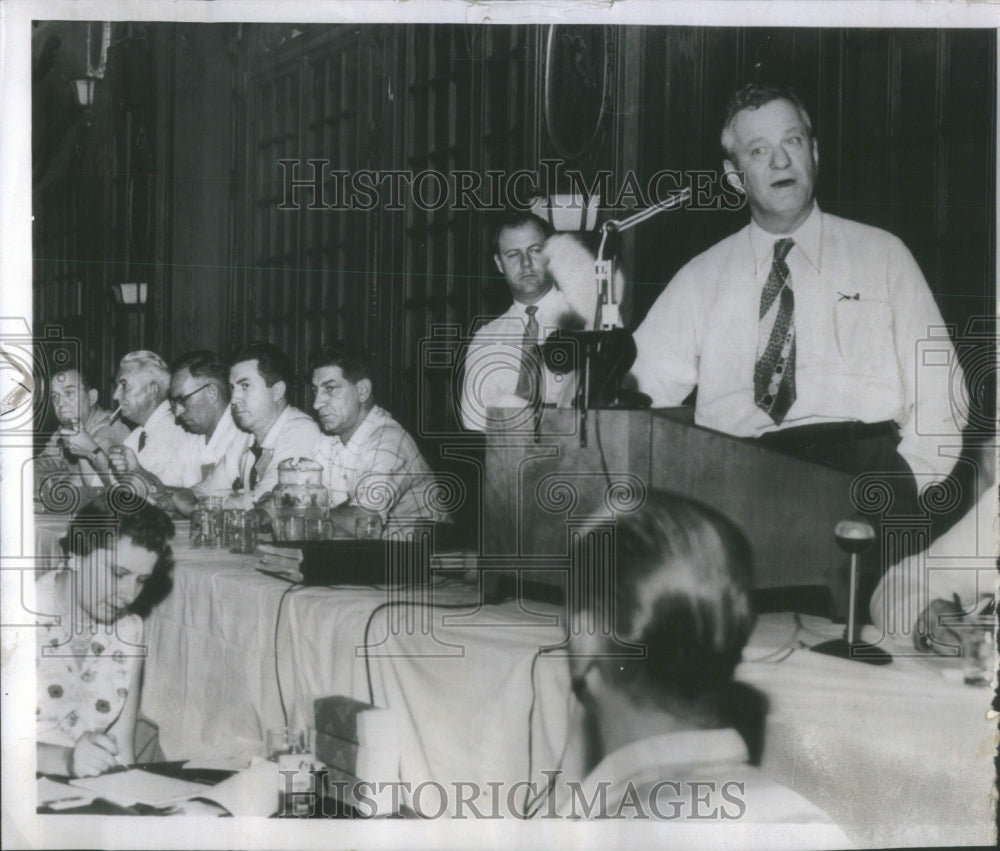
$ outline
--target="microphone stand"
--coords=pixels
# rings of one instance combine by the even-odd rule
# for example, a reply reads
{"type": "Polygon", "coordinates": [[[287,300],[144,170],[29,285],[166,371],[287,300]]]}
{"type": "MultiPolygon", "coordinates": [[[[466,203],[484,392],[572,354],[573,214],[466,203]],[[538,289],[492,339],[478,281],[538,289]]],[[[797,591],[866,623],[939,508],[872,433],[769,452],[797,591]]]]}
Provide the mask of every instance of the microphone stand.
{"type": "Polygon", "coordinates": [[[620,303],[615,292],[615,261],[613,257],[606,257],[605,252],[610,234],[623,232],[663,212],[677,208],[691,199],[691,188],[685,188],[664,201],[625,218],[607,220],[601,227],[602,235],[594,268],[598,297],[593,326],[595,330],[588,332],[576,332],[573,336],[582,347],[580,359],[577,393],[577,405],[579,421],[580,447],[587,447],[586,415],[591,403],[591,384],[600,369],[594,362],[598,354],[619,354],[618,362],[610,364],[611,368],[620,367],[625,358],[630,358],[624,369],[630,367],[636,355],[631,336],[624,328],[621,318],[620,303]],[[627,336],[629,344],[624,344],[621,338],[627,336]],[[632,353],[627,354],[630,344],[632,353]]]}

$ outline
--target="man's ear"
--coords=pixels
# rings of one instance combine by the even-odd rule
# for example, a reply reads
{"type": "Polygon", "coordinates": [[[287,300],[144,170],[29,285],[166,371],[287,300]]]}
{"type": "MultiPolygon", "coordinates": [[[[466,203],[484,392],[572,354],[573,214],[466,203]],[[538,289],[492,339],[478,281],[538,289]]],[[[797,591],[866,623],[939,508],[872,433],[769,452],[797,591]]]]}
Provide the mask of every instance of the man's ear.
{"type": "Polygon", "coordinates": [[[727,158],[723,162],[725,173],[724,178],[730,185],[733,188],[739,192],[744,192],[743,178],[741,173],[731,161],[727,158]]]}
{"type": "Polygon", "coordinates": [[[504,274],[504,271],[500,256],[499,254],[494,254],[493,257],[498,272],[502,275],[504,274]]]}
{"type": "Polygon", "coordinates": [[[98,391],[96,388],[92,388],[87,391],[87,398],[91,407],[97,404],[98,397],[98,391]]]}
{"type": "Polygon", "coordinates": [[[356,384],[359,399],[362,404],[366,404],[372,398],[373,390],[371,379],[363,378],[356,384]]]}
{"type": "Polygon", "coordinates": [[[286,397],[287,387],[286,383],[283,380],[279,380],[270,388],[273,400],[277,402],[286,397]]]}
{"type": "Polygon", "coordinates": [[[812,140],[812,150],[814,161],[818,169],[819,160],[817,139],[814,137],[812,140]]]}

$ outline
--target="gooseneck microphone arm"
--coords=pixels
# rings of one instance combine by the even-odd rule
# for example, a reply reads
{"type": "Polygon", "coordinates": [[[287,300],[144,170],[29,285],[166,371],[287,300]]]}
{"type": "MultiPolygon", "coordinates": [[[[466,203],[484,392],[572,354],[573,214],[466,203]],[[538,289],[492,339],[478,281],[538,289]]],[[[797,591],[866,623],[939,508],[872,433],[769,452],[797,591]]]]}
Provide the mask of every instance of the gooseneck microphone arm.
{"type": "Polygon", "coordinates": [[[691,188],[685,188],[662,202],[642,210],[626,218],[608,220],[601,226],[602,235],[595,264],[595,274],[598,293],[598,300],[594,328],[604,330],[622,327],[619,302],[614,291],[614,258],[605,258],[605,249],[609,235],[613,232],[623,232],[663,212],[679,207],[691,199],[691,188]]]}

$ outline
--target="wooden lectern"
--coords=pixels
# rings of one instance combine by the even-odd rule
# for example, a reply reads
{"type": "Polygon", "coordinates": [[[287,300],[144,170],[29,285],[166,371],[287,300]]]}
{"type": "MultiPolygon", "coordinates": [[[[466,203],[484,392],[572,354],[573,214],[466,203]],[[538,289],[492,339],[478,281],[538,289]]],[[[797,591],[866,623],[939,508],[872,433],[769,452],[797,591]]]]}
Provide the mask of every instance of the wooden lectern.
{"type": "Polygon", "coordinates": [[[674,408],[649,411],[595,410],[587,412],[587,446],[580,447],[578,412],[565,409],[543,409],[537,430],[527,425],[515,430],[494,429],[487,432],[484,549],[489,562],[500,563],[506,557],[532,572],[530,581],[565,581],[546,571],[545,563],[569,558],[571,537],[593,517],[637,507],[647,489],[671,490],[704,502],[729,516],[745,531],[754,550],[757,588],[827,585],[831,569],[845,564],[834,538],[835,524],[855,513],[850,501],[851,475],[778,453],[743,440],[693,425],[691,408],[674,408]]]}

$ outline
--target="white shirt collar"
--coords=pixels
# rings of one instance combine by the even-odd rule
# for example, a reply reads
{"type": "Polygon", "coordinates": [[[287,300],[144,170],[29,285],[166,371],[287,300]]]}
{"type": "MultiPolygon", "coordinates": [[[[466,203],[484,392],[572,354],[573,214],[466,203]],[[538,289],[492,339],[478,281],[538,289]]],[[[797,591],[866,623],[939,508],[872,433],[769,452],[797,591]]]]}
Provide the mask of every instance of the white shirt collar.
{"type": "Polygon", "coordinates": [[[284,428],[287,420],[291,417],[295,409],[290,404],[286,406],[272,425],[264,439],[260,445],[262,449],[269,449],[274,447],[279,435],[284,428]]]}
{"type": "Polygon", "coordinates": [[[780,239],[790,237],[795,241],[794,249],[798,249],[808,262],[819,272],[821,267],[822,215],[817,203],[813,200],[813,208],[806,220],[791,234],[775,234],[765,231],[752,219],[749,228],[749,237],[755,261],[755,273],[757,277],[766,276],[769,272],[772,264],[774,243],[780,239]]]}
{"type": "MultiPolygon", "coordinates": [[[[537,318],[552,312],[559,308],[561,300],[558,288],[553,284],[549,290],[535,305],[538,309],[536,313],[537,318]]],[[[516,315],[523,318],[527,318],[527,309],[531,306],[515,300],[513,302],[512,309],[516,315]]]]}
{"type": "Polygon", "coordinates": [[[700,766],[742,764],[750,759],[744,740],[733,728],[714,729],[677,731],[646,738],[627,744],[604,757],[588,777],[597,781],[638,775],[644,768],[695,765],[700,766]]]}
{"type": "Polygon", "coordinates": [[[231,407],[227,404],[222,415],[210,437],[208,435],[204,435],[205,444],[206,448],[211,450],[217,448],[223,443],[228,441],[234,429],[237,428],[231,414],[231,407]]]}
{"type": "Polygon", "coordinates": [[[168,421],[172,426],[177,424],[170,409],[169,402],[165,399],[154,411],[143,425],[139,426],[140,431],[144,430],[148,433],[160,427],[162,421],[168,421]]]}

